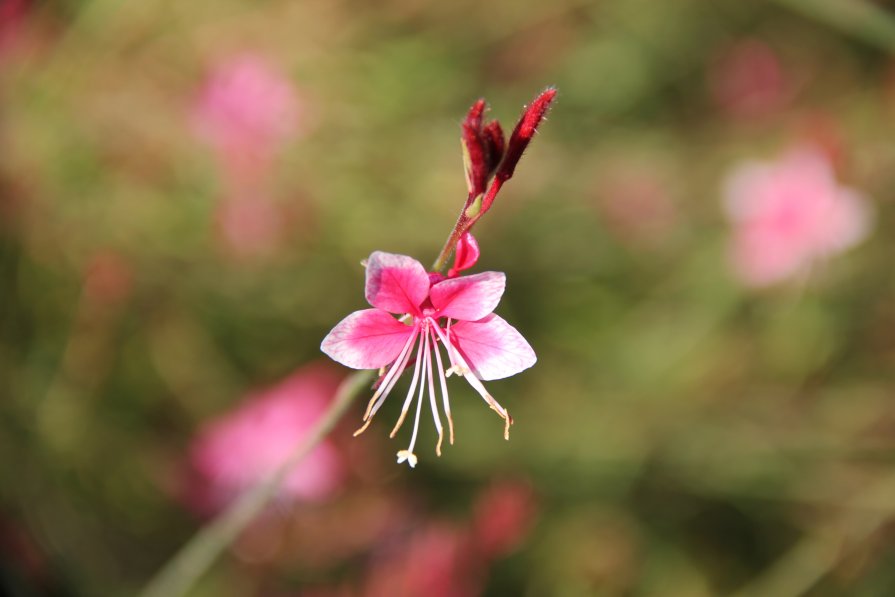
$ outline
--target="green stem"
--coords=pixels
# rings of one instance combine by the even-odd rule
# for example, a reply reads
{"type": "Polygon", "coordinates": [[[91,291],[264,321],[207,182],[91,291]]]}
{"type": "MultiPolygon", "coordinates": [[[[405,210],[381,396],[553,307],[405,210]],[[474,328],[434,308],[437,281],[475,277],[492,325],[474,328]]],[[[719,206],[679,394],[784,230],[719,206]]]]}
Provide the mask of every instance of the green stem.
{"type": "Polygon", "coordinates": [[[357,395],[371,383],[374,371],[360,371],[347,378],[341,385],[328,409],[304,440],[281,466],[257,485],[248,490],[226,510],[209,524],[198,531],[158,572],[147,584],[138,596],[142,597],[177,597],[185,594],[205,571],[210,567],[220,554],[257,515],[276,494],[286,477],[329,433],[357,395]]]}
{"type": "Polygon", "coordinates": [[[459,239],[462,234],[463,225],[466,218],[462,213],[457,224],[445,244],[440,254],[433,264],[432,269],[433,272],[440,272],[447,267],[450,258],[459,239]]]}

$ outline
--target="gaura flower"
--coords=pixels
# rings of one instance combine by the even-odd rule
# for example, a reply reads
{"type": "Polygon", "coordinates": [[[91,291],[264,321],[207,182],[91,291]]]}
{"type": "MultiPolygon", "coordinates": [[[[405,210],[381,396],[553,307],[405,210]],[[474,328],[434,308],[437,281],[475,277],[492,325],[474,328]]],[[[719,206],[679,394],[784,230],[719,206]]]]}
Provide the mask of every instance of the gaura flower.
{"type": "Polygon", "coordinates": [[[228,186],[244,189],[255,189],[266,178],[278,150],[289,140],[301,132],[305,115],[305,102],[284,72],[260,55],[251,52],[226,57],[215,63],[202,87],[193,107],[193,127],[197,136],[213,150],[228,186]]]}
{"type": "Polygon", "coordinates": [[[733,227],[730,251],[735,274],[744,284],[755,287],[768,286],[805,273],[815,263],[850,249],[868,236],[871,228],[871,209],[865,198],[857,191],[838,183],[831,163],[822,152],[810,147],[793,149],[774,162],[748,162],[737,167],[726,179],[724,206],[733,227]]]}
{"type": "Polygon", "coordinates": [[[489,406],[504,419],[506,440],[513,418],[488,392],[481,382],[509,377],[530,367],[537,361],[534,351],[518,331],[504,320],[493,313],[505,289],[505,274],[498,272],[486,272],[463,277],[445,278],[438,273],[429,274],[419,262],[410,257],[376,251],[366,261],[365,297],[374,308],[354,312],[338,323],[322,342],[322,351],[341,364],[357,369],[383,369],[383,374],[364,414],[364,424],[354,435],[363,432],[395,386],[402,372],[407,368],[416,348],[411,383],[399,418],[389,437],[394,437],[404,421],[419,385],[413,432],[408,449],[397,452],[398,463],[407,462],[413,468],[418,461],[414,451],[426,387],[438,437],[436,452],[440,457],[444,434],[436,399],[435,376],[437,371],[444,411],[448,421],[449,439],[453,444],[454,435],[446,379],[451,373],[463,376],[489,406]],[[446,371],[439,344],[446,352],[450,366],[446,371]]]}

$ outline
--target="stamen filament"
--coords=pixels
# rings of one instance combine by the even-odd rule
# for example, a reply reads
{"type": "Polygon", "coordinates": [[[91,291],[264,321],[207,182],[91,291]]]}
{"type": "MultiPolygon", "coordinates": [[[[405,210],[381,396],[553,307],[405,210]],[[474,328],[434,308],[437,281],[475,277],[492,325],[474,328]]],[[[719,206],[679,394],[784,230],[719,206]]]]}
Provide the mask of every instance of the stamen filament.
{"type": "MultiPolygon", "coordinates": [[[[411,384],[404,402],[401,413],[397,422],[389,437],[394,438],[397,432],[403,423],[409,409],[410,404],[419,379],[420,367],[422,360],[422,345],[418,349],[411,384]]],[[[374,414],[376,409],[374,408],[374,414]]]]}
{"type": "MultiPolygon", "coordinates": [[[[442,358],[441,359],[440,351],[435,340],[435,332],[433,328],[430,332],[433,338],[433,350],[438,368],[440,384],[444,408],[448,423],[449,431],[449,441],[452,446],[454,442],[454,431],[446,381],[442,358]]],[[[432,326],[438,326],[434,322],[432,326]]]]}
{"type": "Polygon", "coordinates": [[[451,344],[449,339],[439,327],[435,324],[434,328],[437,333],[447,348],[449,356],[454,364],[452,368],[464,377],[471,386],[478,392],[485,402],[505,420],[504,438],[509,440],[509,428],[512,423],[512,418],[509,414],[487,391],[481,382],[470,369],[466,361],[457,349],[451,344]]]}
{"type": "Polygon", "coordinates": [[[368,404],[366,412],[364,416],[365,420],[371,418],[379,409],[404,370],[412,352],[413,347],[419,334],[419,327],[415,326],[412,333],[388,374],[384,379],[368,404]]]}
{"type": "Polygon", "coordinates": [[[437,456],[441,457],[441,447],[444,437],[443,428],[437,408],[435,393],[435,386],[433,377],[432,356],[432,350],[437,350],[437,346],[435,346],[435,338],[429,327],[429,323],[427,320],[425,332],[426,336],[425,340],[426,350],[426,363],[430,404],[434,422],[439,437],[436,447],[436,452],[437,456]],[[430,340],[432,344],[430,350],[430,340]]]}
{"type": "MultiPolygon", "coordinates": [[[[427,360],[424,359],[422,365],[423,369],[422,374],[422,380],[419,389],[413,432],[412,433],[410,444],[407,451],[412,455],[418,433],[423,398],[425,387],[425,380],[427,372],[427,360]]],[[[424,336],[424,350],[428,353],[428,338],[429,340],[428,329],[424,336]]]]}

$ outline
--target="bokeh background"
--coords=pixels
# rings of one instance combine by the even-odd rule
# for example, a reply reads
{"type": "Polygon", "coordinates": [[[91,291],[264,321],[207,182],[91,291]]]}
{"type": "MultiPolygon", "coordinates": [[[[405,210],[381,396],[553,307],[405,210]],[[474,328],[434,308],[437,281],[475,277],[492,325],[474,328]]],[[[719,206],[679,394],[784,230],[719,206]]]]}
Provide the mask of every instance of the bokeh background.
{"type": "Polygon", "coordinates": [[[458,127],[470,102],[484,95],[507,130],[529,100],[548,84],[560,89],[556,105],[491,212],[475,228],[483,253],[476,271],[506,271],[509,289],[497,311],[527,337],[540,357],[535,368],[488,387],[516,418],[510,442],[502,439],[502,423],[464,383],[451,384],[457,443],[436,459],[432,426],[424,416],[416,470],[393,463],[407,436],[387,440],[401,398],[393,398],[363,437],[351,438],[363,412],[364,395],[298,477],[192,589],[196,596],[549,595],[891,595],[895,589],[895,308],[892,189],[895,182],[895,16],[885,4],[840,0],[770,2],[655,0],[446,2],[390,1],[141,2],[1,0],[0,15],[0,592],[6,596],[132,594],[203,524],[277,457],[271,440],[291,447],[322,412],[344,370],[319,354],[319,341],[347,312],[364,307],[361,260],[375,249],[433,260],[465,200],[458,127]],[[748,198],[802,196],[767,232],[764,259],[796,260],[767,276],[745,275],[736,244],[749,234],[729,207],[733,176],[749,167],[772,182],[738,187],[748,198]],[[854,215],[806,216],[815,199],[835,202],[845,196],[860,210],[860,231],[843,240],[836,226],[854,215]]]}

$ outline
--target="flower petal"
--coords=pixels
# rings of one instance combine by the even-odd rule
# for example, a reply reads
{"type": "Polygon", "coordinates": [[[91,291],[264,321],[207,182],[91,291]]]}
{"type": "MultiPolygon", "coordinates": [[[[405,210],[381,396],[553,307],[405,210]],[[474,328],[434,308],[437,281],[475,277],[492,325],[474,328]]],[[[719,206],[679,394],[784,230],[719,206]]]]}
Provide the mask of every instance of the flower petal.
{"type": "Polygon", "coordinates": [[[397,358],[412,332],[414,327],[405,325],[384,311],[377,309],[368,309],[351,313],[333,328],[321,343],[321,350],[334,360],[346,366],[357,369],[375,369],[392,362],[397,358]]]}
{"type": "Polygon", "coordinates": [[[478,274],[446,280],[433,285],[430,291],[430,297],[433,305],[439,312],[439,317],[446,317],[463,321],[476,321],[488,315],[496,308],[505,289],[506,278],[503,272],[485,272],[478,274]]]}
{"type": "Polygon", "coordinates": [[[477,377],[485,381],[509,377],[534,365],[537,359],[533,349],[517,330],[496,314],[479,321],[462,321],[450,326],[451,342],[460,352],[477,377]]]}
{"type": "Polygon", "coordinates": [[[376,251],[367,259],[365,297],[372,306],[397,314],[417,313],[419,305],[426,299],[429,289],[429,279],[425,268],[416,260],[407,256],[376,251]]]}

